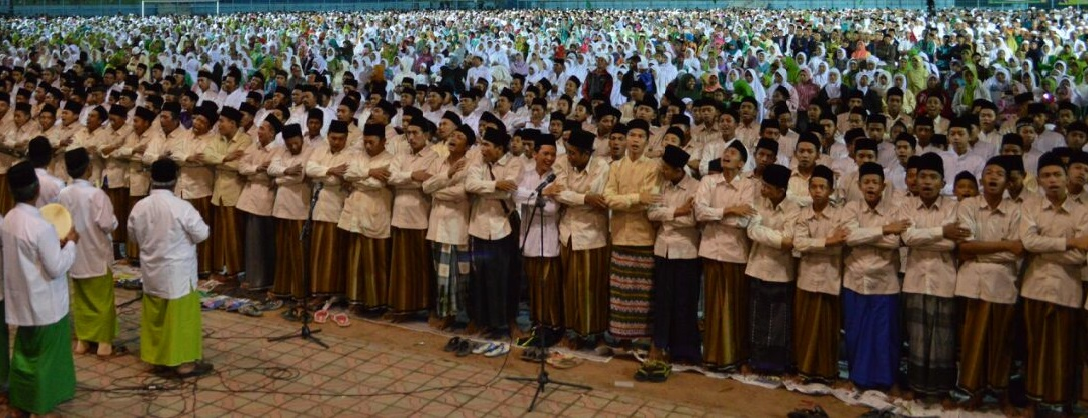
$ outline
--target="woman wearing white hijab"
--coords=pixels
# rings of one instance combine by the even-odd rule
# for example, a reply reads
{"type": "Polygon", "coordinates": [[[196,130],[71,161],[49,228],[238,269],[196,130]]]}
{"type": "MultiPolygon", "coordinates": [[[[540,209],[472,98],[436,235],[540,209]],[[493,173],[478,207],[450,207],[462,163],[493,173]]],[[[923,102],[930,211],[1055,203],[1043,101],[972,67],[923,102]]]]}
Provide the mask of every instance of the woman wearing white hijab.
{"type": "Polygon", "coordinates": [[[841,74],[837,68],[833,68],[829,70],[827,83],[821,89],[817,101],[832,107],[832,111],[837,114],[842,112],[842,107],[846,105],[843,96],[844,90],[842,85],[841,74]]]}

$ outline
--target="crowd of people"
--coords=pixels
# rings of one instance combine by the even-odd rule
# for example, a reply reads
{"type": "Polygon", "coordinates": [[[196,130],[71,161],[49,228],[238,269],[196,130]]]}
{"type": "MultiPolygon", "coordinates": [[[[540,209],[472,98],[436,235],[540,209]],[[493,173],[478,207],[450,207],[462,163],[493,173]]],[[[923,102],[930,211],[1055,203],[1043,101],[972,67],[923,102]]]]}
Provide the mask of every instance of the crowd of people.
{"type": "Polygon", "coordinates": [[[1032,403],[1069,408],[1078,400],[1087,342],[1084,285],[1088,244],[1088,126],[1083,109],[1088,103],[1088,21],[1074,9],[1002,11],[952,9],[929,15],[913,10],[467,11],[6,19],[0,30],[0,182],[6,320],[18,329],[8,375],[13,407],[45,414],[75,390],[69,341],[69,304],[77,338],[74,351],[110,355],[116,332],[110,265],[116,259],[141,264],[144,285],[141,357],[159,372],[185,376],[203,372],[196,277],[231,280],[287,303],[283,317],[299,321],[301,300],[315,294],[319,306],[344,300],[355,315],[406,320],[426,311],[431,327],[494,337],[523,334],[515,321],[519,302],[527,299],[536,335],[577,348],[650,342],[649,356],[634,377],[647,381],[666,381],[673,363],[697,364],[718,371],[783,375],[953,404],[952,390],[968,393],[972,409],[992,392],[1010,415],[1009,376],[1021,375],[1032,403]],[[49,234],[36,208],[57,201],[72,211],[76,232],[65,238],[49,234]],[[299,239],[315,199],[310,253],[299,239]],[[840,379],[839,358],[849,365],[848,377],[840,379]]]}

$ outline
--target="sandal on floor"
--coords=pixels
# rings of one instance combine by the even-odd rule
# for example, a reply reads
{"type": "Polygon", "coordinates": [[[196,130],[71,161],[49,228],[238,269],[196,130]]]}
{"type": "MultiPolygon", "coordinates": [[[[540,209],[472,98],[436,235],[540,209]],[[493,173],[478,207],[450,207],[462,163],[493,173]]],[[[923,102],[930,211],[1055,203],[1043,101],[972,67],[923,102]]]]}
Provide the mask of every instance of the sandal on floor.
{"type": "Polygon", "coordinates": [[[494,349],[498,346],[499,343],[489,342],[487,343],[479,344],[472,350],[472,354],[483,354],[490,351],[494,349]]]}
{"type": "Polygon", "coordinates": [[[331,305],[332,301],[331,300],[327,301],[321,309],[314,312],[313,317],[313,322],[320,324],[326,323],[330,315],[329,310],[328,310],[331,305]]]}
{"type": "Polygon", "coordinates": [[[341,311],[336,313],[332,315],[332,320],[337,326],[342,327],[347,327],[351,325],[350,320],[348,316],[345,312],[341,311]]]}
{"type": "Polygon", "coordinates": [[[550,365],[558,369],[567,369],[572,368],[581,364],[581,360],[568,354],[554,353],[545,361],[550,365]]]}
{"type": "Polygon", "coordinates": [[[239,308],[238,312],[244,315],[252,317],[259,317],[263,315],[263,311],[255,304],[246,304],[239,308]]]}
{"type": "Polygon", "coordinates": [[[521,360],[531,362],[537,363],[541,361],[541,350],[537,347],[529,347],[524,350],[520,356],[521,360]]]}
{"type": "Polygon", "coordinates": [[[292,307],[283,311],[280,315],[285,320],[292,322],[298,322],[302,319],[297,308],[292,307]]]}
{"type": "Polygon", "coordinates": [[[231,299],[221,308],[228,312],[235,312],[244,306],[250,305],[251,303],[250,299],[238,298],[231,299]]]}
{"type": "Polygon", "coordinates": [[[508,354],[510,350],[510,345],[506,343],[498,343],[497,346],[483,353],[484,356],[490,358],[502,356],[508,354]]]}
{"type": "MultiPolygon", "coordinates": [[[[214,290],[218,286],[222,283],[214,280],[205,280],[204,282],[197,286],[197,290],[205,292],[210,292],[214,290]]],[[[124,287],[123,283],[121,287],[124,287]]]]}
{"type": "Polygon", "coordinates": [[[643,363],[635,374],[635,380],[642,382],[647,382],[658,383],[665,382],[671,372],[671,365],[660,361],[651,361],[653,360],[643,363]]]}

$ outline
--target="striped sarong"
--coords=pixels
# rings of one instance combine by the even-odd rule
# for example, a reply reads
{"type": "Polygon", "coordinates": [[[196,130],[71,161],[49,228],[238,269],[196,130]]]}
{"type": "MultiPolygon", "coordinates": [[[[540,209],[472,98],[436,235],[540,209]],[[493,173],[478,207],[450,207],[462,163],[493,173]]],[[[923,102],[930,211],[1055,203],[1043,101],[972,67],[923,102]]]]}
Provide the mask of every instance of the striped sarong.
{"type": "Polygon", "coordinates": [[[471,262],[471,255],[467,247],[432,242],[432,253],[436,276],[436,293],[435,314],[440,318],[456,317],[460,312],[467,310],[468,292],[468,284],[471,262]]]}
{"type": "Polygon", "coordinates": [[[651,309],[653,282],[653,268],[654,264],[652,247],[640,247],[612,246],[610,281],[610,308],[609,331],[612,336],[619,339],[632,339],[647,338],[651,336],[651,309]]]}

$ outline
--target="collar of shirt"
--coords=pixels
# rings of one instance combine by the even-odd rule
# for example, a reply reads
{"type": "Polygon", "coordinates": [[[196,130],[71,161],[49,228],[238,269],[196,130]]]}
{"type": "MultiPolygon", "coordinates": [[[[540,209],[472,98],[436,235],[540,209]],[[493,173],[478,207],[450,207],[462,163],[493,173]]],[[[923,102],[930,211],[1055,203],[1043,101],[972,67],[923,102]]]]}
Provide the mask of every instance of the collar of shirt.
{"type": "Polygon", "coordinates": [[[943,195],[939,195],[932,205],[927,207],[924,201],[920,198],[918,198],[918,203],[917,208],[932,211],[940,210],[940,209],[944,204],[947,198],[943,195]]]}
{"type": "Polygon", "coordinates": [[[863,213],[874,213],[880,216],[884,216],[888,215],[890,205],[887,198],[883,197],[882,196],[876,207],[873,207],[868,204],[868,202],[862,201],[861,204],[863,213]]]}
{"type": "Polygon", "coordinates": [[[1072,196],[1067,196],[1063,202],[1060,207],[1055,207],[1053,203],[1050,199],[1044,197],[1043,200],[1044,202],[1042,208],[1044,211],[1049,210],[1054,211],[1058,213],[1072,213],[1074,204],[1072,196]]]}

